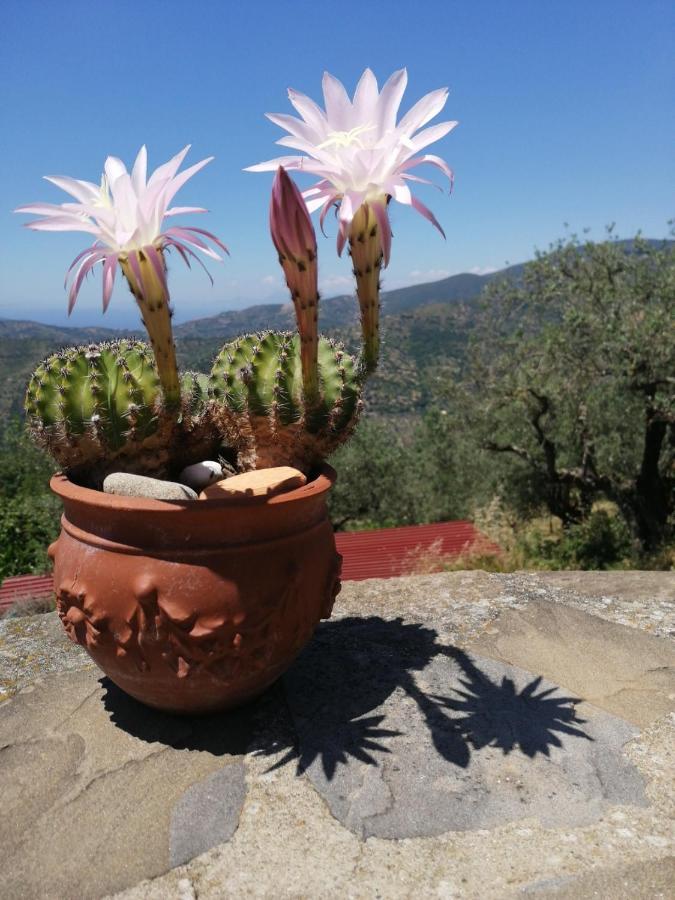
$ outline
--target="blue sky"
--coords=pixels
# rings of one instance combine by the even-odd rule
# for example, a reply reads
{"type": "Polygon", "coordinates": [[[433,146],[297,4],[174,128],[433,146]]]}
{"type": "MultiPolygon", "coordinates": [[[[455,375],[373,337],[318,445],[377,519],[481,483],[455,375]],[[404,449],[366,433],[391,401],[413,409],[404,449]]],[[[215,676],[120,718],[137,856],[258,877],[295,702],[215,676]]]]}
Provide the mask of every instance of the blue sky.
{"type": "MultiPolygon", "coordinates": [[[[433,208],[447,232],[446,242],[414,211],[397,205],[393,211],[394,247],[384,289],[466,271],[483,271],[525,259],[565,232],[563,223],[601,238],[604,224],[615,221],[620,235],[665,236],[672,213],[672,100],[673,15],[667,2],[611,0],[491,0],[431,0],[419,5],[397,2],[284,3],[202,0],[198,3],[78,0],[4,0],[0,56],[0,198],[0,315],[65,323],[66,298],[61,281],[72,258],[88,244],[88,235],[32,233],[20,227],[24,218],[10,212],[15,206],[38,200],[61,202],[67,197],[41,179],[43,174],[65,174],[97,182],[106,154],[120,155],[130,166],[141,143],[147,143],[151,169],[191,142],[189,161],[216,156],[177,196],[181,205],[206,205],[212,212],[195,223],[214,231],[231,247],[231,259],[211,265],[215,286],[200,272],[172,267],[170,283],[178,321],[255,303],[286,300],[266,222],[271,175],[243,173],[243,166],[286,152],[273,143],[283,133],[263,117],[266,111],[293,112],[284,92],[289,85],[321,101],[321,75],[325,68],[342,80],[351,94],[362,70],[369,65],[382,83],[396,68],[408,67],[409,81],[402,112],[429,90],[446,85],[452,88],[443,118],[459,119],[460,126],[433,148],[455,168],[456,186],[452,198],[422,187],[419,196],[433,208]]],[[[118,283],[107,316],[101,317],[99,275],[82,290],[71,324],[128,325],[139,319],[123,282],[118,283]]],[[[349,261],[336,258],[333,227],[329,240],[319,239],[324,296],[351,290],[349,261]]]]}

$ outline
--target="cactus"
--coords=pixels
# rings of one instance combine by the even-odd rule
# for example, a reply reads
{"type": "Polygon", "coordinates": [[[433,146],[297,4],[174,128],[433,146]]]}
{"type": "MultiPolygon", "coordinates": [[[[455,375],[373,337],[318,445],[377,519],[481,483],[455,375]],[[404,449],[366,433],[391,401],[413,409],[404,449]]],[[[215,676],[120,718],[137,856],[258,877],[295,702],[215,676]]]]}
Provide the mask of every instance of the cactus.
{"type": "Polygon", "coordinates": [[[170,451],[175,439],[176,417],[166,410],[154,358],[149,346],[139,341],[123,340],[114,342],[62,350],[48,357],[35,371],[28,386],[25,402],[28,423],[34,440],[54,457],[63,470],[75,478],[98,484],[109,471],[120,469],[147,474],[164,474],[170,469],[170,451]]]}
{"type": "Polygon", "coordinates": [[[238,465],[241,470],[280,465],[293,465],[307,473],[347,439],[355,425],[362,405],[355,362],[337,342],[321,337],[318,344],[319,396],[308,406],[304,400],[300,337],[289,333],[268,332],[238,338],[225,345],[214,362],[209,381],[210,412],[226,444],[235,447],[238,453],[238,465]]]}

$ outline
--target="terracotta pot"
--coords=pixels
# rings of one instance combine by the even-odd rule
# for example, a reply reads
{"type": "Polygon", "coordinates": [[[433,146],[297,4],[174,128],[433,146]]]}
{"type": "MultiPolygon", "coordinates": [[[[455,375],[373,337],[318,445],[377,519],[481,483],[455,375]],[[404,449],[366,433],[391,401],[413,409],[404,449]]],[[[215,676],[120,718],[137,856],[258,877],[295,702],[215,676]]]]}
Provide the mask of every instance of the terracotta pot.
{"type": "Polygon", "coordinates": [[[53,476],[50,487],[63,500],[62,532],[51,548],[58,613],[70,639],[84,646],[94,661],[121,689],[149,706],[175,712],[204,713],[236,706],[260,694],[288,668],[322,618],[329,618],[339,587],[340,562],[324,501],[336,475],[328,466],[306,486],[275,497],[169,502],[115,496],[77,486],[62,475],[53,476]]]}

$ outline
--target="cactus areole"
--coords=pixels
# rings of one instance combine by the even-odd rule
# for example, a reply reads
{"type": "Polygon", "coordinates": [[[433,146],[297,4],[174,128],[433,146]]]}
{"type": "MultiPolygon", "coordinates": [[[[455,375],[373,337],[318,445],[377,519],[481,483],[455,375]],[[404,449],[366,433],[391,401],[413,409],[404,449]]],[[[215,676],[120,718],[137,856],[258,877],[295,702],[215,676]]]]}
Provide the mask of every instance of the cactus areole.
{"type": "Polygon", "coordinates": [[[328,618],[340,586],[340,565],[325,500],[336,475],[324,460],[352,434],[361,412],[364,382],[377,368],[380,349],[380,281],[390,257],[392,237],[388,208],[392,200],[412,206],[443,232],[433,214],[411,193],[410,182],[425,182],[409,170],[426,163],[453,177],[442,158],[418,152],[453,129],[454,121],[423,128],[446,104],[445,88],[426,95],[396,122],[407,79],[405,70],[393,73],[380,92],[374,74],[366,68],[351,101],[338,79],[324,75],[325,112],[305,95],[289,90],[289,99],[302,118],[268,116],[290,134],[278,142],[305,153],[259,164],[250,170],[275,172],[269,208],[270,233],[295,311],[298,332],[262,332],[231,339],[218,352],[209,373],[179,372],[173,330],[166,255],[175,251],[188,266],[203,255],[219,261],[226,246],[211,232],[189,225],[164,225],[166,218],[207,212],[204,208],[172,206],[175,193],[213,158],[209,157],[180,172],[189,146],[147,176],[147,149],[142,146],[130,172],[116,156],[106,158],[100,183],[54,175],[46,179],[71,196],[67,203],[32,203],[16,211],[39,216],[27,224],[33,230],[87,232],[95,241],[76,257],[65,276],[70,314],[86,277],[96,269],[101,272],[103,312],[107,311],[119,266],[138,307],[151,344],[129,339],[58,350],[36,367],[24,399],[28,425],[35,442],[52,455],[62,470],[50,484],[64,504],[61,535],[51,548],[58,613],[67,632],[124,691],[152,706],[177,712],[206,712],[238,705],[260,693],[288,667],[322,618],[328,618]],[[111,472],[178,480],[183,469],[217,458],[229,473],[292,465],[309,477],[306,485],[275,496],[239,496],[163,501],[115,495],[100,490],[111,472]],[[338,254],[348,244],[360,312],[362,347],[356,356],[319,331],[318,248],[310,212],[320,210],[321,229],[332,206],[336,208],[338,254]],[[321,179],[302,194],[286,170],[311,172],[321,179]]]}

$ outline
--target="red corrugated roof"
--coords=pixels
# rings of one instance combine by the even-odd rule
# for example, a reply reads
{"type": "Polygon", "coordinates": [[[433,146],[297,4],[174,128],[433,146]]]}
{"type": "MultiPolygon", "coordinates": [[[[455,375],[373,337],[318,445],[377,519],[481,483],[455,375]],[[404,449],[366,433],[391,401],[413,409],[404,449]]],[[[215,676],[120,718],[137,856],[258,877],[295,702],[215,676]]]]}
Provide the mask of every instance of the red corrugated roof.
{"type": "Polygon", "coordinates": [[[343,556],[342,580],[361,580],[369,578],[387,578],[420,572],[440,571],[444,561],[469,553],[500,553],[500,548],[488,540],[468,521],[450,522],[357,532],[339,532],[335,534],[337,549],[343,556]]]}
{"type": "MultiPolygon", "coordinates": [[[[419,572],[430,572],[442,569],[443,561],[468,553],[499,553],[499,547],[488,540],[467,520],[428,525],[412,526],[357,532],[339,532],[335,535],[338,552],[343,555],[342,580],[361,580],[369,578],[388,578],[419,572]]],[[[27,575],[6,578],[0,587],[0,611],[23,599],[47,597],[53,592],[52,575],[27,575]]]]}

